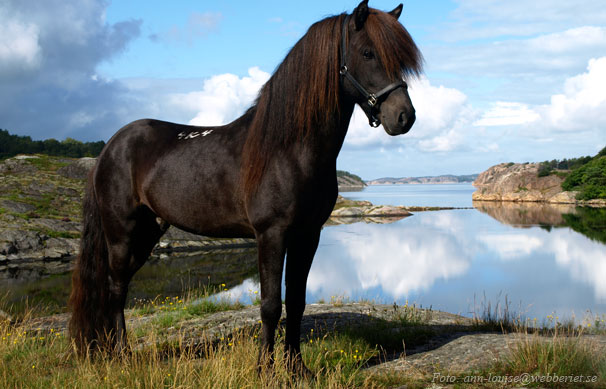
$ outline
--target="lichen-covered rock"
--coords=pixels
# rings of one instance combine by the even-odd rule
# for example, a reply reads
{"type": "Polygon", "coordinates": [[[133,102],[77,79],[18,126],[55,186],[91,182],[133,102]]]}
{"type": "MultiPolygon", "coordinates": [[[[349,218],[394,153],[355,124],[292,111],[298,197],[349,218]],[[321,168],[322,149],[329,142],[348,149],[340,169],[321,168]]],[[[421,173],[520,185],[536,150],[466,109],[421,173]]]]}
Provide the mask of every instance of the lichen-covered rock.
{"type": "Polygon", "coordinates": [[[42,249],[44,246],[44,239],[39,232],[31,231],[24,231],[8,229],[2,229],[0,232],[0,255],[13,255],[19,252],[31,252],[42,249]]]}
{"type": "Polygon", "coordinates": [[[74,161],[68,165],[61,168],[57,170],[58,174],[67,178],[78,179],[86,179],[91,169],[95,166],[96,162],[96,158],[84,157],[74,161]]]}
{"type": "Polygon", "coordinates": [[[33,173],[38,170],[35,166],[26,161],[29,159],[38,159],[38,156],[31,156],[20,155],[8,159],[0,163],[0,174],[14,174],[33,173]]]}
{"type": "Polygon", "coordinates": [[[19,213],[25,213],[30,212],[35,210],[36,208],[35,206],[30,204],[18,201],[8,200],[0,200],[0,206],[6,210],[10,212],[19,213]]]}
{"type": "Polygon", "coordinates": [[[371,205],[352,206],[335,209],[331,214],[331,217],[379,217],[410,216],[411,214],[404,206],[393,206],[379,205],[375,206],[371,205]]]}
{"type": "Polygon", "coordinates": [[[539,163],[518,164],[503,163],[492,167],[480,174],[473,184],[478,190],[472,194],[473,200],[486,201],[512,201],[535,202],[564,203],[576,203],[575,192],[564,192],[561,186],[564,179],[554,174],[542,177],[538,176],[539,163]]]}

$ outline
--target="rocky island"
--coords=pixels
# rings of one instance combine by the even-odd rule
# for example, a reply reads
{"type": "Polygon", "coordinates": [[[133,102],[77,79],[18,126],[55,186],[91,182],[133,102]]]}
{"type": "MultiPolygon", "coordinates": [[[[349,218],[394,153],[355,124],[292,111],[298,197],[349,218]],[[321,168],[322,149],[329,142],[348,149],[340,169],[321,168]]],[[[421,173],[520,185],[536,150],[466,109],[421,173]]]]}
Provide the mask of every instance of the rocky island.
{"type": "Polygon", "coordinates": [[[490,168],[480,174],[473,184],[477,189],[472,196],[473,201],[502,201],[525,202],[538,202],[558,204],[571,204],[606,207],[606,199],[579,200],[579,190],[564,190],[563,185],[570,171],[555,171],[550,174],[540,174],[541,163],[501,163],[490,168]]]}

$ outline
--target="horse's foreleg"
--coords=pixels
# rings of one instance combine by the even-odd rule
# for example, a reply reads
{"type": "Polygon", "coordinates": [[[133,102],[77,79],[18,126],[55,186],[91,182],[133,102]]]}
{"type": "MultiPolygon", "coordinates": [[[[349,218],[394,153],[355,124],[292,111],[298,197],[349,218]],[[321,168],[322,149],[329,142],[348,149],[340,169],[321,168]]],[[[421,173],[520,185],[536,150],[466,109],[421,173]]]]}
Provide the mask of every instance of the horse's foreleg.
{"type": "Polygon", "coordinates": [[[261,347],[259,355],[259,368],[261,368],[267,357],[269,364],[273,363],[273,355],[275,340],[275,333],[281,314],[282,309],[281,300],[281,286],[285,252],[284,235],[281,230],[271,229],[257,236],[259,269],[261,289],[261,316],[262,324],[261,347]]]}
{"type": "Polygon", "coordinates": [[[310,268],[318,245],[320,234],[320,229],[305,231],[294,233],[291,237],[287,250],[286,271],[285,277],[286,287],[286,311],[287,315],[286,322],[286,339],[285,346],[286,352],[293,370],[299,373],[305,374],[309,372],[302,361],[300,347],[300,336],[301,332],[300,327],[305,305],[306,284],[310,268]]]}

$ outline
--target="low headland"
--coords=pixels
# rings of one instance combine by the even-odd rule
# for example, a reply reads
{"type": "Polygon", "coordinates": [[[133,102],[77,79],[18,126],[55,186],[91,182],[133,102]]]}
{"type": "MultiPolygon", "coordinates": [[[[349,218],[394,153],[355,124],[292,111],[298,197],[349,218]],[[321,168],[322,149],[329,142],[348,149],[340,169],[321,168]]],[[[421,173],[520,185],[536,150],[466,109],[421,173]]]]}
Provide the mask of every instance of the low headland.
{"type": "Polygon", "coordinates": [[[606,147],[593,157],[584,157],[568,160],[556,160],[539,163],[503,163],[496,165],[481,173],[473,184],[477,189],[472,196],[473,201],[502,201],[525,202],[540,202],[556,204],[570,204],[599,207],[606,207],[606,147]]]}
{"type": "Polygon", "coordinates": [[[369,185],[389,185],[412,184],[450,184],[471,183],[479,176],[476,174],[471,174],[469,175],[446,175],[432,176],[410,177],[400,177],[402,178],[387,177],[370,180],[366,182],[369,185]]]}

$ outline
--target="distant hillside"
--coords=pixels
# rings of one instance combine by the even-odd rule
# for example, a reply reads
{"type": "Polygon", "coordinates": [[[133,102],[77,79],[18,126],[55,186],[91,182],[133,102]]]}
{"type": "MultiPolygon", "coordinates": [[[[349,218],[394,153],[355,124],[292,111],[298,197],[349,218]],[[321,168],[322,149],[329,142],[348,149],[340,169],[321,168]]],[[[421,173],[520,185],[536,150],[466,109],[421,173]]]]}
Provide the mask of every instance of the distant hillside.
{"type": "Polygon", "coordinates": [[[382,185],[405,184],[443,184],[466,183],[472,183],[478,176],[478,174],[472,174],[470,175],[446,175],[434,176],[412,177],[408,177],[398,178],[388,177],[372,180],[365,182],[369,185],[382,185]]]}
{"type": "Polygon", "coordinates": [[[360,177],[354,174],[347,172],[348,171],[337,170],[337,176],[339,191],[360,190],[364,188],[366,184],[360,177]]]}
{"type": "Polygon", "coordinates": [[[74,158],[89,157],[97,157],[106,143],[104,141],[90,142],[83,142],[70,138],[60,141],[53,139],[49,139],[42,141],[34,141],[28,136],[11,135],[7,130],[0,129],[0,160],[12,157],[21,154],[41,154],[74,158]]]}

